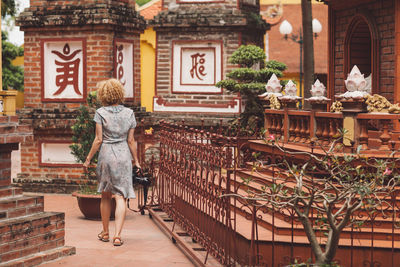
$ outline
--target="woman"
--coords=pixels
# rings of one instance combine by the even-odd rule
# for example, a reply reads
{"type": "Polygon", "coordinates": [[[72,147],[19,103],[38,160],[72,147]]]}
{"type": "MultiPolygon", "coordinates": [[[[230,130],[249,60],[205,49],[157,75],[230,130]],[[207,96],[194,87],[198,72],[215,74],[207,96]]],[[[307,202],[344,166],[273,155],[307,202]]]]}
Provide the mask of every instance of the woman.
{"type": "Polygon", "coordinates": [[[111,207],[112,195],[114,195],[116,200],[115,223],[115,234],[113,238],[113,246],[122,246],[121,231],[124,223],[126,212],[126,198],[136,198],[132,184],[132,156],[135,161],[135,165],[140,168],[137,155],[137,149],[134,137],[134,130],[136,123],[134,112],[132,110],[121,105],[124,98],[124,89],[121,83],[115,79],[110,79],[100,83],[97,92],[97,97],[103,106],[96,111],[94,118],[96,125],[96,134],[90,151],[83,166],[86,171],[96,151],[100,148],[96,172],[99,183],[98,190],[102,195],[100,207],[103,227],[102,231],[98,236],[100,241],[109,242],[109,220],[111,212],[111,207]]]}

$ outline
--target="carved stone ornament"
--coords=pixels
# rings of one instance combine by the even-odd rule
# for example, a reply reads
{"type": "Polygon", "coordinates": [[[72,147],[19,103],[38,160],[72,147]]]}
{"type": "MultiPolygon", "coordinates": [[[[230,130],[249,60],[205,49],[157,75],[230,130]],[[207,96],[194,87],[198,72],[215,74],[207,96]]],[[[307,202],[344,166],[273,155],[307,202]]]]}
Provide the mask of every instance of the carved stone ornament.
{"type": "Polygon", "coordinates": [[[273,74],[269,80],[265,87],[266,88],[266,92],[260,95],[259,96],[259,97],[264,98],[269,98],[270,95],[273,95],[278,97],[283,95],[282,94],[281,91],[282,87],[279,80],[275,74],[273,74]]]}
{"type": "Polygon", "coordinates": [[[342,103],[338,101],[334,101],[336,102],[333,102],[330,108],[330,111],[333,112],[342,112],[343,108],[342,103]]]}
{"type": "Polygon", "coordinates": [[[390,106],[392,107],[389,107],[388,112],[390,113],[399,114],[400,112],[400,108],[399,103],[397,103],[390,106]]]}
{"type": "Polygon", "coordinates": [[[270,109],[279,109],[281,108],[281,104],[280,101],[279,101],[277,96],[273,94],[272,93],[269,97],[270,105],[270,109]]]}
{"type": "Polygon", "coordinates": [[[368,106],[367,108],[368,112],[385,113],[396,113],[396,114],[400,113],[400,108],[399,104],[392,104],[384,97],[380,95],[376,94],[372,95],[367,95],[365,98],[365,102],[368,106]]]}
{"type": "Polygon", "coordinates": [[[313,85],[310,91],[311,93],[311,97],[305,100],[312,101],[327,101],[331,100],[326,97],[325,96],[326,89],[324,85],[317,79],[313,85]]]}
{"type": "Polygon", "coordinates": [[[369,94],[365,96],[365,102],[368,106],[367,107],[368,112],[374,112],[387,113],[389,108],[390,108],[391,104],[386,98],[378,94],[370,95],[369,94]]]}
{"type": "Polygon", "coordinates": [[[292,80],[289,80],[289,81],[286,85],[284,90],[285,94],[284,96],[278,98],[285,100],[297,100],[302,98],[298,96],[297,95],[297,88],[295,84],[294,84],[292,80]]]}
{"type": "Polygon", "coordinates": [[[347,79],[345,81],[346,88],[348,91],[343,94],[339,95],[339,98],[362,98],[369,93],[365,90],[367,90],[367,82],[365,78],[363,73],[362,75],[359,69],[355,64],[353,68],[351,71],[348,75],[347,79]]]}

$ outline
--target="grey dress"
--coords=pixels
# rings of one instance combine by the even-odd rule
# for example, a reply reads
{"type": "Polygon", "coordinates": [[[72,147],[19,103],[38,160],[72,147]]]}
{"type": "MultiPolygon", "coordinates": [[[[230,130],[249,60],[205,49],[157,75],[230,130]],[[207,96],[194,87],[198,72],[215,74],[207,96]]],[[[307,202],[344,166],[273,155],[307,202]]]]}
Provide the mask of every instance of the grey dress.
{"type": "Polygon", "coordinates": [[[99,183],[98,192],[106,191],[121,195],[127,198],[136,198],[132,184],[132,156],[127,142],[128,130],[136,127],[136,121],[134,113],[132,110],[121,105],[117,106],[108,106],[100,108],[96,111],[94,118],[95,122],[102,125],[103,135],[103,141],[100,149],[96,171],[97,176],[99,183]]]}

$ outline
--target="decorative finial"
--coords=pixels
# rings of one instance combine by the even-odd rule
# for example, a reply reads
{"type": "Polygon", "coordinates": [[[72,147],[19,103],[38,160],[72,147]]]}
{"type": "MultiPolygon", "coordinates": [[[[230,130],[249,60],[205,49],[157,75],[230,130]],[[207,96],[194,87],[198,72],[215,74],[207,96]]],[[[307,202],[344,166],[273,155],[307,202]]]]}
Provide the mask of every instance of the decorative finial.
{"type": "Polygon", "coordinates": [[[266,92],[258,96],[263,97],[269,97],[270,95],[281,96],[283,96],[282,95],[281,91],[282,87],[279,80],[275,74],[273,74],[269,80],[265,87],[266,88],[266,92]]]}
{"type": "Polygon", "coordinates": [[[362,75],[359,69],[355,64],[353,68],[351,71],[348,75],[347,79],[345,81],[346,89],[349,90],[345,93],[339,96],[339,97],[350,98],[362,98],[369,93],[365,90],[367,90],[367,82],[365,78],[363,73],[362,75]]]}
{"type": "Polygon", "coordinates": [[[280,99],[293,100],[301,99],[301,97],[297,96],[297,88],[295,84],[292,80],[289,80],[287,84],[286,85],[284,90],[285,94],[284,96],[280,97],[280,99]]]}
{"type": "Polygon", "coordinates": [[[305,100],[312,101],[319,101],[330,100],[326,97],[325,96],[326,88],[323,83],[322,83],[317,79],[313,85],[310,91],[311,93],[311,97],[305,100]]]}

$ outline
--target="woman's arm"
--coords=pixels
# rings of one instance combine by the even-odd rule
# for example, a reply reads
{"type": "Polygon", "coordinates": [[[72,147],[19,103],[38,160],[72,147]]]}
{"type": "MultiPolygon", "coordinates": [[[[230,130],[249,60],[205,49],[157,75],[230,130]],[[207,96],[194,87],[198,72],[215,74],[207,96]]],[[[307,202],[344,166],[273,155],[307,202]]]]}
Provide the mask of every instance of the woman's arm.
{"type": "Polygon", "coordinates": [[[102,125],[98,123],[96,123],[96,129],[95,138],[93,142],[91,147],[90,152],[89,152],[85,162],[84,161],[83,168],[86,170],[89,165],[91,160],[99,148],[102,143],[102,125]]]}
{"type": "Polygon", "coordinates": [[[130,150],[133,157],[135,161],[135,165],[139,168],[141,168],[141,166],[140,166],[137,154],[137,147],[136,142],[134,136],[134,128],[131,128],[128,133],[128,139],[127,139],[130,150]]]}

